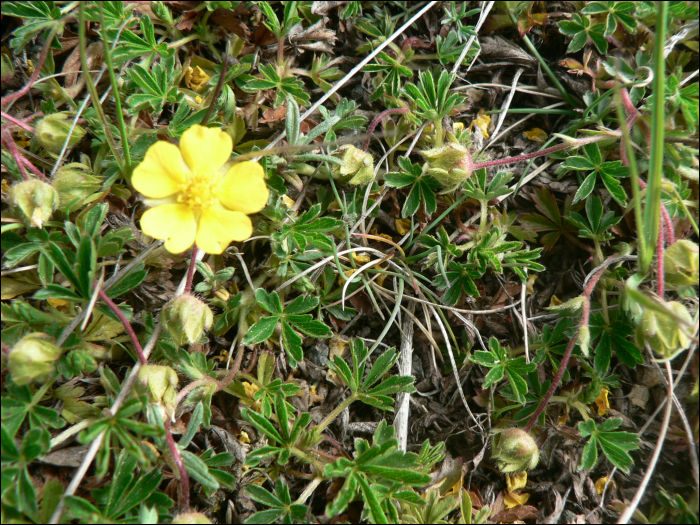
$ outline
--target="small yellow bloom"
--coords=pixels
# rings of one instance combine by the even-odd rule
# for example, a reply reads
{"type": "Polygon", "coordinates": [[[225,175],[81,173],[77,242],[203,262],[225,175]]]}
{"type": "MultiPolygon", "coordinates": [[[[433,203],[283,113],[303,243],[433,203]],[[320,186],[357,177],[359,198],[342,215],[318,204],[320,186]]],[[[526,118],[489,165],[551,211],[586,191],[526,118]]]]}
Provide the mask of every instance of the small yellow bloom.
{"type": "Polygon", "coordinates": [[[132,185],[147,198],[146,203],[152,207],[141,217],[141,227],[146,234],[157,239],[165,240],[165,248],[172,253],[182,253],[196,243],[198,248],[209,254],[221,254],[232,241],[242,241],[252,236],[252,222],[247,215],[259,212],[267,203],[269,192],[264,180],[264,170],[259,163],[247,161],[232,164],[228,163],[233,147],[231,137],[220,129],[194,125],[182,135],[179,148],[165,141],[158,141],[150,147],[140,165],[133,172],[132,185]]]}

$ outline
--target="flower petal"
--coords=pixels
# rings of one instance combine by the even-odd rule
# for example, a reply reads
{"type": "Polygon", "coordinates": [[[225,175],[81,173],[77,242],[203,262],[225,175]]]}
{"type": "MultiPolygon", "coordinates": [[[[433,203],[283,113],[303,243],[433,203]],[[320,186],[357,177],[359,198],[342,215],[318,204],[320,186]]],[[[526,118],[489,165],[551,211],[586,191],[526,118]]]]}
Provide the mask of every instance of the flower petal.
{"type": "Polygon", "coordinates": [[[232,152],[233,146],[231,137],[219,128],[209,128],[199,125],[194,125],[182,134],[180,145],[180,150],[185,161],[192,171],[197,174],[214,176],[219,169],[229,160],[232,152]]]}
{"type": "Polygon", "coordinates": [[[157,239],[165,240],[165,249],[174,254],[183,252],[192,246],[194,242],[197,228],[197,224],[194,213],[190,207],[184,204],[167,204],[146,210],[141,219],[142,230],[148,235],[157,239]]]}
{"type": "Polygon", "coordinates": [[[217,195],[222,204],[227,208],[247,214],[258,213],[266,204],[269,197],[269,191],[264,180],[264,170],[258,162],[244,161],[232,166],[218,185],[217,195]]]}
{"type": "Polygon", "coordinates": [[[171,196],[178,192],[180,184],[186,181],[187,166],[185,164],[179,149],[174,145],[164,141],[158,141],[149,147],[144,159],[134,170],[132,178],[132,183],[135,189],[147,197],[154,198],[162,198],[171,196]]]}
{"type": "Polygon", "coordinates": [[[196,241],[197,247],[207,253],[212,254],[220,254],[227,248],[232,241],[241,241],[249,238],[252,234],[253,229],[252,222],[248,216],[240,212],[227,210],[221,207],[211,208],[202,212],[197,232],[196,241]]]}

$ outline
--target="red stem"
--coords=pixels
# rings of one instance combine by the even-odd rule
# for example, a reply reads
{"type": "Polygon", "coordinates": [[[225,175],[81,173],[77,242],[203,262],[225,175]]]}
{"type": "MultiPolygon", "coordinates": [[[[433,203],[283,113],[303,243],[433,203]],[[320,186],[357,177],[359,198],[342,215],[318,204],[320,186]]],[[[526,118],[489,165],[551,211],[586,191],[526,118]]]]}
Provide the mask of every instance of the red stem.
{"type": "Polygon", "coordinates": [[[18,91],[0,99],[0,106],[4,107],[8,103],[21,97],[27,93],[38,78],[57,31],[53,30],[49,35],[40,54],[35,68],[27,84],[18,91]]]}
{"type": "Polygon", "coordinates": [[[550,399],[560,384],[575,346],[580,329],[588,324],[590,313],[590,297],[598,281],[602,275],[606,267],[602,267],[591,279],[583,293],[584,299],[582,317],[576,332],[569,342],[563,356],[556,376],[545,396],[540,403],[525,427],[525,431],[529,432],[545,408],[550,399]]]}
{"type": "Polygon", "coordinates": [[[180,451],[175,443],[171,433],[171,420],[167,419],[164,424],[165,430],[165,436],[172,455],[180,473],[183,505],[185,512],[190,512],[189,489],[189,478],[181,456],[180,451]]]}
{"type": "Polygon", "coordinates": [[[665,289],[664,276],[664,227],[663,223],[659,223],[659,233],[657,241],[657,293],[660,298],[663,299],[665,289]]]}
{"type": "Polygon", "coordinates": [[[132,342],[142,364],[146,364],[147,360],[143,352],[143,350],[131,325],[122,312],[112,300],[107,295],[101,288],[98,292],[98,295],[117,316],[122,323],[131,339],[132,342]]]}
{"type": "Polygon", "coordinates": [[[34,128],[30,126],[24,122],[13,117],[9,115],[3,111],[1,114],[2,118],[3,118],[20,127],[29,132],[34,133],[34,128]]]}
{"type": "Polygon", "coordinates": [[[673,224],[670,216],[665,206],[662,202],[661,210],[664,220],[666,228],[665,229],[666,237],[666,241],[669,246],[676,242],[673,224]]]}
{"type": "Polygon", "coordinates": [[[190,266],[188,270],[187,278],[185,287],[184,294],[189,294],[191,291],[193,280],[196,264],[196,258],[198,250],[196,244],[194,244],[192,250],[190,266]]]}
{"type": "Polygon", "coordinates": [[[12,156],[15,161],[18,168],[22,177],[26,181],[31,180],[25,169],[24,164],[21,160],[22,156],[19,152],[9,131],[5,130],[5,132],[2,137],[2,143],[9,149],[12,156]]]}
{"type": "Polygon", "coordinates": [[[20,161],[27,167],[39,178],[46,183],[50,183],[50,180],[35,166],[29,161],[26,157],[20,156],[20,161]]]}
{"type": "Polygon", "coordinates": [[[410,112],[407,108],[393,108],[384,111],[375,117],[367,131],[368,136],[364,144],[363,151],[367,152],[369,145],[370,141],[373,133],[376,127],[383,118],[389,115],[394,114],[405,114],[410,112]]]}

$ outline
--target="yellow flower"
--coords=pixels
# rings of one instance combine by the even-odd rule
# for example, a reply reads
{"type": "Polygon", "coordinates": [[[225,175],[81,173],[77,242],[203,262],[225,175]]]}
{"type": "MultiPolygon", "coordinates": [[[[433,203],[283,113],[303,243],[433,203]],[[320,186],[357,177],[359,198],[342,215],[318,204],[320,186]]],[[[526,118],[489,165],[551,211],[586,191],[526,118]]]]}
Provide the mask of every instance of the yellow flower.
{"type": "Polygon", "coordinates": [[[144,213],[141,219],[141,227],[146,234],[157,239],[165,240],[165,248],[172,253],[182,253],[196,243],[197,247],[207,253],[221,254],[232,241],[243,241],[252,235],[252,222],[247,215],[259,212],[267,203],[269,191],[264,181],[264,170],[260,164],[248,161],[232,164],[228,163],[233,147],[231,137],[220,129],[195,125],[183,133],[179,148],[165,141],[156,142],[148,150],[143,161],[134,171],[132,181],[134,188],[147,197],[146,204],[152,207],[144,213]]]}

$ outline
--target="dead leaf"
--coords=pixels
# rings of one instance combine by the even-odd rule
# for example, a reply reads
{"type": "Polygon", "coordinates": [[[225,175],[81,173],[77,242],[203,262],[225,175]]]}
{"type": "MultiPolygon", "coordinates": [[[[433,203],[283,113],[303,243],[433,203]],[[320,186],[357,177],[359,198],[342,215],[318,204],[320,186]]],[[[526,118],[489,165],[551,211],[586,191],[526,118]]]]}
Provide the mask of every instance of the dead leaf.
{"type": "Polygon", "coordinates": [[[356,255],[355,252],[352,252],[351,255],[355,262],[362,264],[364,264],[368,262],[371,260],[369,256],[365,255],[356,255]]]}
{"type": "Polygon", "coordinates": [[[18,296],[41,288],[40,284],[35,283],[25,280],[20,280],[19,278],[7,277],[2,277],[0,281],[0,298],[3,300],[7,300],[12,299],[18,296]]]}
{"type": "Polygon", "coordinates": [[[519,472],[506,473],[506,477],[507,489],[509,493],[511,493],[517,490],[525,487],[527,483],[527,471],[517,471],[519,472]]]}
{"type": "Polygon", "coordinates": [[[529,493],[521,494],[517,491],[513,492],[507,492],[504,497],[504,504],[507,510],[516,507],[524,505],[529,499],[530,495],[529,493]]]}
{"type": "Polygon", "coordinates": [[[610,477],[606,476],[599,479],[595,482],[595,486],[597,494],[602,495],[606,484],[609,478],[610,477]]]}
{"type": "Polygon", "coordinates": [[[69,447],[51,452],[42,458],[40,458],[40,462],[61,467],[71,467],[75,468],[80,466],[87,453],[89,445],[81,445],[79,446],[69,447]]]}
{"type": "Polygon", "coordinates": [[[609,390],[605,388],[602,388],[600,393],[595,400],[595,402],[598,408],[598,414],[601,416],[605,416],[610,408],[610,406],[608,398],[609,390]]]}
{"type": "Polygon", "coordinates": [[[650,396],[648,388],[644,386],[640,385],[634,385],[628,397],[630,402],[631,403],[643,409],[645,408],[650,396]]]}
{"type": "Polygon", "coordinates": [[[396,229],[399,234],[403,236],[410,232],[411,224],[411,219],[396,219],[395,222],[396,229]]]}
{"type": "Polygon", "coordinates": [[[527,519],[537,519],[538,515],[536,507],[525,505],[521,505],[516,507],[504,510],[491,518],[491,521],[498,523],[509,523],[522,522],[527,519]]]}
{"type": "Polygon", "coordinates": [[[468,127],[468,131],[472,131],[473,127],[476,126],[480,129],[482,133],[484,138],[489,139],[488,129],[491,122],[491,116],[482,112],[481,111],[468,127]]]}
{"type": "Polygon", "coordinates": [[[284,120],[287,114],[287,108],[285,105],[281,105],[276,108],[272,108],[268,109],[263,113],[262,117],[259,121],[260,124],[272,123],[284,120]]]}
{"type": "Polygon", "coordinates": [[[543,143],[547,141],[548,136],[546,132],[539,128],[534,128],[530,130],[523,132],[528,140],[536,142],[543,143]]]}

